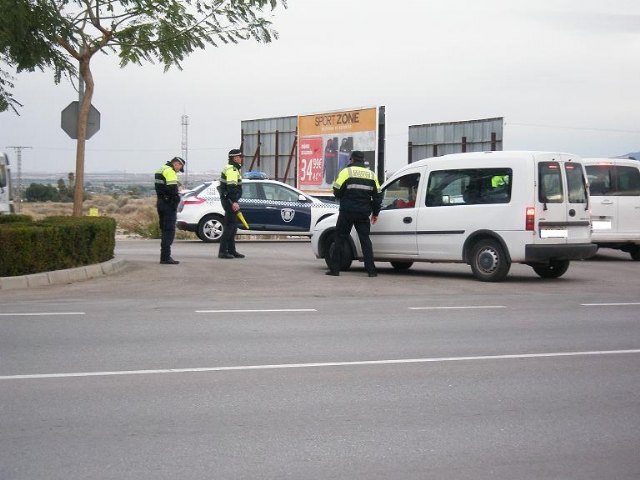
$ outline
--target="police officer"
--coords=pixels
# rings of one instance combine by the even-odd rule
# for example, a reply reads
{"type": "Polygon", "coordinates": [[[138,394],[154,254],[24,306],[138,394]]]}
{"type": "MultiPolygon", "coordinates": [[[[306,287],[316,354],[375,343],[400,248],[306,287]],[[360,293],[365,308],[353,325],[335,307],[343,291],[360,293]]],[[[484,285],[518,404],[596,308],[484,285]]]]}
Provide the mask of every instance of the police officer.
{"type": "Polygon", "coordinates": [[[155,188],[157,196],[157,210],[159,217],[159,225],[161,233],[161,242],[160,263],[175,265],[180,263],[171,257],[171,246],[175,237],[177,209],[180,199],[178,188],[177,172],[183,172],[186,161],[179,157],[174,157],[155,172],[155,188]]]}
{"type": "Polygon", "coordinates": [[[240,171],[242,164],[243,156],[241,150],[237,149],[231,149],[228,154],[228,163],[224,168],[222,172],[218,189],[220,194],[221,202],[225,212],[223,227],[223,232],[220,241],[218,257],[223,259],[244,258],[245,256],[237,251],[235,245],[235,237],[237,229],[237,225],[236,214],[240,209],[238,202],[242,195],[242,177],[240,171]]]}
{"type": "Polygon", "coordinates": [[[338,277],[341,263],[341,253],[347,244],[352,227],[355,227],[363,252],[365,268],[369,277],[377,276],[373,258],[373,251],[371,242],[369,237],[371,224],[375,224],[381,208],[382,194],[375,173],[365,166],[363,152],[357,150],[350,153],[350,164],[340,171],[333,185],[334,196],[340,201],[340,205],[336,228],[336,237],[335,244],[330,257],[330,270],[326,274],[338,277]]]}

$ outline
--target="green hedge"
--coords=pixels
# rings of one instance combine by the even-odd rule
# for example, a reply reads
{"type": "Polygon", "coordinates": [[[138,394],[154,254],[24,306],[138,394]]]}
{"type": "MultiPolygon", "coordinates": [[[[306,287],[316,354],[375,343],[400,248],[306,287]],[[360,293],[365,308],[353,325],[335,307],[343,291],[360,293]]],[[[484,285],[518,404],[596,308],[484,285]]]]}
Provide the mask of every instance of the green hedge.
{"type": "Polygon", "coordinates": [[[6,215],[0,215],[0,224],[15,223],[28,223],[32,222],[32,217],[28,215],[18,214],[8,214],[6,215]]]}
{"type": "Polygon", "coordinates": [[[49,217],[34,223],[29,216],[23,219],[10,222],[0,221],[0,276],[15,276],[70,268],[99,263],[112,259],[114,254],[116,221],[109,217],[49,217]]]}

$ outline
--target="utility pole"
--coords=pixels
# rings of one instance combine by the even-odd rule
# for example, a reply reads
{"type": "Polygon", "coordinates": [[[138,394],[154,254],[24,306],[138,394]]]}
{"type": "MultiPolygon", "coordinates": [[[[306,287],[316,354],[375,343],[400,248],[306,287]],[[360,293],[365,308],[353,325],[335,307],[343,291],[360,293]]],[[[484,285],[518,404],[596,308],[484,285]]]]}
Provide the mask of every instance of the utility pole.
{"type": "Polygon", "coordinates": [[[22,171],[22,149],[31,149],[31,146],[7,146],[6,148],[15,150],[17,159],[17,186],[14,199],[14,204],[18,213],[21,211],[21,205],[22,171]]]}
{"type": "Polygon", "coordinates": [[[185,180],[184,182],[185,186],[188,185],[188,172],[189,168],[188,155],[188,131],[189,119],[188,115],[181,115],[182,135],[182,156],[186,163],[185,168],[185,180]]]}

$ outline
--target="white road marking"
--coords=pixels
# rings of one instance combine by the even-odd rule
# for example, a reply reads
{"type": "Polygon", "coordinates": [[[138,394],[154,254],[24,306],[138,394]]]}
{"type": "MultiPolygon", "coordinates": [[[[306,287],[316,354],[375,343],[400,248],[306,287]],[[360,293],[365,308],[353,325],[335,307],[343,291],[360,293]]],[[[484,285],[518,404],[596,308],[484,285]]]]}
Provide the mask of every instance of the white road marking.
{"type": "Polygon", "coordinates": [[[453,306],[431,307],[409,307],[410,310],[436,310],[459,309],[493,309],[508,308],[505,306],[498,305],[494,306],[453,306]]]}
{"type": "Polygon", "coordinates": [[[581,304],[581,306],[639,306],[640,304],[640,303],[636,302],[637,303],[597,303],[585,304],[581,304]]]}
{"type": "Polygon", "coordinates": [[[409,359],[376,360],[366,361],[338,362],[259,365],[216,367],[144,370],[113,371],[66,373],[34,374],[0,376],[0,380],[42,379],[80,377],[113,376],[159,374],[193,373],[260,370],[277,369],[334,367],[347,366],[389,365],[402,364],[437,363],[463,361],[475,361],[521,359],[543,358],[632,354],[640,354],[640,349],[631,349],[627,350],[589,351],[524,354],[493,355],[487,356],[441,357],[409,359]]]}
{"type": "Polygon", "coordinates": [[[259,313],[280,312],[284,313],[289,312],[317,312],[317,309],[230,309],[226,310],[198,310],[194,313],[259,313]]]}
{"type": "Polygon", "coordinates": [[[23,313],[0,313],[0,316],[45,316],[66,315],[85,315],[85,312],[25,312],[23,313]]]}

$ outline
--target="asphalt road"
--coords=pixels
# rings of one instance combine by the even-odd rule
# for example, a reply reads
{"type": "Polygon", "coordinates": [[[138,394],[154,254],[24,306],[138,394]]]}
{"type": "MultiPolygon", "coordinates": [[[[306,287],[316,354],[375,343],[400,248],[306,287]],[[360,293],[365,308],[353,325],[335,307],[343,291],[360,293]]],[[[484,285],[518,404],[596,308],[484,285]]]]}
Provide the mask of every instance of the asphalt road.
{"type": "Polygon", "coordinates": [[[543,281],[527,266],[513,266],[507,281],[497,284],[477,282],[466,265],[422,264],[397,274],[386,264],[379,264],[379,276],[370,280],[359,263],[339,277],[324,276],[325,262],[314,259],[308,242],[243,242],[238,245],[246,260],[217,260],[217,246],[181,240],[173,246],[180,266],[158,265],[158,241],[119,240],[115,256],[127,260],[127,267],[118,274],[73,284],[0,291],[0,480],[81,479],[635,479],[640,477],[640,265],[622,253],[606,249],[591,261],[574,262],[564,277],[543,281]]]}

